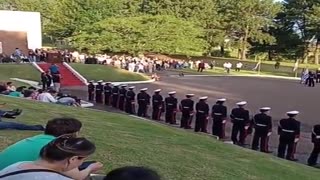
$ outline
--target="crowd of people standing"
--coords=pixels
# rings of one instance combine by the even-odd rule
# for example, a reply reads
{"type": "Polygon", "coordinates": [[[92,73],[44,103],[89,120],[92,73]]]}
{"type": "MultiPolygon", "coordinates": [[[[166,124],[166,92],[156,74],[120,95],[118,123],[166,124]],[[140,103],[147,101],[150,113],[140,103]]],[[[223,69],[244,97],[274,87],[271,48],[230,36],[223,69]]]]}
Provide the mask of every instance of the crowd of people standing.
{"type": "MultiPolygon", "coordinates": [[[[179,102],[175,95],[175,91],[168,93],[168,97],[164,98],[161,94],[161,89],[154,90],[154,93],[151,97],[147,92],[147,88],[140,89],[140,93],[136,94],[133,86],[127,88],[127,85],[113,85],[109,82],[98,81],[96,86],[92,80],[88,86],[88,93],[89,101],[94,101],[99,104],[104,104],[115,108],[130,114],[135,114],[141,117],[150,118],[156,121],[162,121],[162,115],[164,112],[165,123],[176,125],[177,123],[176,117],[178,112],[181,112],[180,128],[191,129],[194,116],[195,116],[195,122],[194,131],[199,132],[208,133],[208,124],[210,117],[212,120],[212,134],[220,139],[225,139],[225,128],[228,118],[226,105],[224,107],[225,98],[218,99],[211,109],[207,101],[207,97],[200,97],[196,104],[193,99],[194,94],[187,94],[185,99],[179,102]],[[150,106],[152,113],[151,117],[148,113],[150,106]],[[138,107],[136,112],[136,103],[138,107]]],[[[245,109],[247,102],[243,101],[238,103],[236,108],[232,109],[230,116],[233,126],[232,128],[231,139],[234,145],[244,146],[248,135],[253,133],[253,139],[251,146],[252,150],[259,150],[269,154],[268,144],[269,138],[272,132],[272,117],[268,114],[272,108],[266,107],[262,107],[259,112],[251,120],[249,111],[245,109]]],[[[296,161],[294,156],[296,147],[298,143],[300,135],[300,122],[295,119],[299,112],[297,111],[290,111],[286,113],[288,117],[280,120],[278,127],[279,140],[278,153],[278,157],[287,159],[292,161],[296,161]]],[[[312,166],[316,164],[318,155],[320,151],[320,125],[316,125],[312,132],[312,141],[314,144],[314,149],[307,163],[312,166]]]]}

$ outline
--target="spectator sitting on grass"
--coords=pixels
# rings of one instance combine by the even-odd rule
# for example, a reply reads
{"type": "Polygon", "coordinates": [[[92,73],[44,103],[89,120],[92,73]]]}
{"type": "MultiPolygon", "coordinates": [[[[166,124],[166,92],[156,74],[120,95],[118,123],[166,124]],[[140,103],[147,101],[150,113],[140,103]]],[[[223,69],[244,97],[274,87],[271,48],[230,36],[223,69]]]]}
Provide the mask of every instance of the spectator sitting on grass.
{"type": "Polygon", "coordinates": [[[0,94],[5,94],[7,90],[6,83],[2,82],[0,82],[0,94]]]}
{"type": "Polygon", "coordinates": [[[38,100],[42,102],[51,103],[57,103],[57,99],[55,97],[57,94],[58,93],[54,90],[50,90],[47,92],[48,91],[43,91],[42,93],[38,95],[38,100]]]}
{"type": "Polygon", "coordinates": [[[6,87],[7,91],[12,92],[12,91],[16,91],[16,88],[12,82],[7,82],[6,87]]]}
{"type": "Polygon", "coordinates": [[[13,91],[8,94],[9,96],[16,97],[24,97],[24,96],[23,92],[26,87],[27,86],[22,86],[20,87],[19,87],[15,90],[17,91],[13,91]]]}
{"type": "Polygon", "coordinates": [[[25,89],[23,93],[25,98],[29,99],[33,99],[34,96],[35,98],[37,91],[35,90],[37,89],[33,87],[29,87],[26,91],[25,89]]]}
{"type": "Polygon", "coordinates": [[[73,96],[69,95],[60,93],[58,95],[58,102],[56,103],[69,106],[74,106],[78,107],[82,105],[80,103],[81,99],[80,101],[76,96],[73,96]]]}
{"type": "MultiPolygon", "coordinates": [[[[22,110],[18,109],[13,109],[15,110],[9,111],[0,110],[0,130],[14,129],[17,130],[26,130],[39,131],[43,131],[44,129],[45,128],[41,125],[27,125],[20,123],[16,122],[12,122],[2,121],[1,117],[6,118],[14,119],[22,113],[22,110]]],[[[0,158],[1,159],[1,163],[0,164],[2,164],[2,159],[0,158]]],[[[0,106],[4,106],[2,105],[4,104],[0,105],[0,106]]]]}
{"type": "Polygon", "coordinates": [[[103,179],[106,180],[161,180],[160,175],[159,177],[158,173],[153,170],[147,168],[141,167],[122,167],[124,168],[120,168],[113,170],[107,174],[107,176],[103,179]]]}
{"type": "MultiPolygon", "coordinates": [[[[67,135],[75,137],[77,136],[82,126],[82,124],[79,120],[71,118],[58,118],[51,120],[47,123],[44,134],[34,136],[20,141],[8,147],[0,153],[1,164],[0,162],[0,170],[1,170],[9,166],[18,162],[25,161],[33,161],[38,160],[41,149],[50,142],[58,137],[67,135]]],[[[70,176],[75,179],[84,179],[90,174],[97,170],[97,167],[101,167],[101,163],[94,163],[82,171],[80,171],[76,168],[70,171],[65,173],[65,174],[70,176]]]]}
{"type": "MultiPolygon", "coordinates": [[[[77,168],[82,164],[86,158],[94,153],[96,148],[94,144],[88,140],[84,138],[80,138],[64,136],[56,139],[46,145],[41,149],[40,154],[40,159],[36,161],[32,162],[19,162],[12,165],[0,171],[0,178],[11,177],[15,177],[15,179],[19,179],[36,180],[40,179],[51,180],[64,180],[81,179],[85,179],[85,177],[80,177],[76,178],[68,175],[68,171],[71,171],[77,168]],[[17,172],[13,175],[11,174],[17,172]]],[[[88,168],[92,171],[98,170],[102,168],[102,164],[97,165],[92,163],[88,168]]]]}

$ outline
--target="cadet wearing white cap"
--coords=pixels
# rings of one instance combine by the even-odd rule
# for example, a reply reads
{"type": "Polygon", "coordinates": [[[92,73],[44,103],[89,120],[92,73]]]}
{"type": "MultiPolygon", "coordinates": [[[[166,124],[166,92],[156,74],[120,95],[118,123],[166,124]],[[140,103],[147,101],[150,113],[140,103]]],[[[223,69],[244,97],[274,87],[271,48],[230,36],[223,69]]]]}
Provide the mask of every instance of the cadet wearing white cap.
{"type": "Polygon", "coordinates": [[[192,97],[195,95],[193,94],[187,94],[186,97],[186,99],[184,99],[180,102],[180,106],[179,106],[181,113],[182,111],[181,122],[180,126],[181,128],[190,129],[191,127],[191,126],[194,110],[194,100],[193,102],[192,97]]]}
{"type": "Polygon", "coordinates": [[[195,132],[199,132],[200,131],[206,133],[207,133],[207,126],[209,115],[209,106],[206,101],[207,101],[208,97],[206,96],[199,98],[199,102],[196,105],[196,117],[195,132]]]}
{"type": "Polygon", "coordinates": [[[161,89],[158,89],[154,91],[154,95],[152,97],[152,105],[153,109],[152,114],[152,118],[153,120],[157,120],[157,121],[161,120],[161,115],[163,111],[164,113],[164,104],[162,95],[160,95],[161,89]]]}
{"type": "Polygon", "coordinates": [[[89,101],[93,101],[94,99],[95,86],[94,83],[93,85],[94,81],[89,81],[88,88],[88,99],[89,101]]]}
{"type": "Polygon", "coordinates": [[[119,95],[119,88],[117,84],[114,84],[112,90],[112,106],[115,108],[117,108],[119,95]]]}
{"type": "Polygon", "coordinates": [[[260,151],[262,152],[269,153],[268,146],[268,141],[272,131],[272,118],[267,113],[272,109],[269,107],[262,107],[264,108],[260,108],[260,113],[256,114],[253,119],[253,123],[255,131],[254,134],[252,144],[252,149],[257,151],[260,143],[260,151]]]}
{"type": "Polygon", "coordinates": [[[175,96],[176,92],[174,91],[168,93],[169,95],[169,97],[165,98],[165,122],[168,123],[172,124],[176,124],[176,115],[178,103],[177,97],[176,99],[175,96]]]}
{"type": "Polygon", "coordinates": [[[297,111],[290,111],[286,114],[290,117],[285,119],[280,120],[278,127],[278,134],[280,135],[279,142],[278,153],[278,157],[282,158],[286,158],[287,160],[296,161],[294,157],[295,149],[296,149],[296,145],[299,139],[300,133],[300,125],[301,123],[295,119],[295,116],[299,114],[299,112],[297,111]]]}
{"type": "Polygon", "coordinates": [[[145,92],[149,89],[148,88],[144,88],[140,90],[140,94],[139,92],[137,96],[138,107],[138,111],[137,115],[141,117],[148,117],[147,110],[148,112],[148,107],[150,104],[150,95],[145,92]]]}
{"type": "Polygon", "coordinates": [[[132,86],[127,89],[129,89],[126,93],[125,108],[125,112],[131,114],[135,114],[135,92],[133,91],[135,87],[133,86],[132,86]]]}
{"type": "Polygon", "coordinates": [[[213,120],[212,130],[212,134],[219,137],[219,139],[221,139],[225,138],[225,127],[227,115],[227,107],[223,105],[226,100],[225,98],[220,98],[222,99],[218,99],[215,105],[214,104],[212,108],[212,112],[211,116],[213,120]]]}
{"type": "Polygon", "coordinates": [[[233,124],[232,131],[231,140],[232,138],[233,143],[241,146],[245,145],[245,140],[247,135],[247,131],[250,123],[249,116],[249,111],[244,109],[244,107],[247,103],[246,101],[242,101],[237,103],[238,107],[233,109],[230,116],[232,120],[233,124]],[[238,137],[239,134],[239,139],[238,137]]]}
{"type": "Polygon", "coordinates": [[[127,89],[126,90],[127,85],[121,85],[121,89],[119,91],[118,106],[119,110],[125,111],[124,110],[125,101],[126,97],[127,89]]]}
{"type": "Polygon", "coordinates": [[[112,88],[110,85],[111,84],[110,82],[106,82],[104,86],[104,103],[105,105],[110,106],[111,104],[112,88]]]}
{"type": "Polygon", "coordinates": [[[102,86],[103,80],[100,80],[96,82],[98,83],[95,87],[96,102],[97,103],[103,103],[103,96],[102,98],[103,90],[103,84],[102,86]]]}

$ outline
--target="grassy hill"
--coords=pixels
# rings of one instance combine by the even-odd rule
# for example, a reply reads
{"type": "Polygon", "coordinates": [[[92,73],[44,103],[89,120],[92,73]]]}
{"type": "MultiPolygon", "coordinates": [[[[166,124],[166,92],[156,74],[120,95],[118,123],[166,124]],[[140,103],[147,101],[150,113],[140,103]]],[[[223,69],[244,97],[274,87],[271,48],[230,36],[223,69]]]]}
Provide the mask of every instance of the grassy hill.
{"type": "Polygon", "coordinates": [[[115,82],[136,81],[142,81],[150,79],[146,76],[142,74],[137,73],[133,73],[128,71],[108,66],[96,64],[90,64],[72,63],[71,66],[87,79],[90,80],[94,80],[96,81],[101,80],[115,82]]]}
{"type": "MultiPolygon", "coordinates": [[[[3,82],[12,81],[10,78],[18,78],[36,81],[40,81],[40,72],[35,69],[31,64],[0,64],[0,81],[5,81],[3,82]]],[[[18,82],[14,82],[17,86],[24,85],[23,83],[18,82]]]]}
{"type": "MultiPolygon", "coordinates": [[[[167,179],[182,180],[227,180],[272,180],[276,179],[287,180],[314,180],[318,179],[320,175],[320,171],[303,165],[279,159],[270,155],[262,154],[230,145],[224,144],[208,136],[188,132],[163,125],[140,120],[132,117],[117,114],[86,109],[81,109],[56,105],[52,105],[24,100],[0,96],[0,102],[9,104],[6,108],[20,108],[24,109],[24,114],[16,120],[29,124],[34,124],[38,123],[45,124],[50,118],[65,116],[78,118],[83,122],[84,128],[80,134],[94,141],[97,146],[97,151],[91,159],[102,161],[105,166],[105,172],[120,166],[131,165],[136,165],[147,166],[155,169],[167,179]]],[[[0,131],[0,150],[20,139],[37,134],[34,132],[12,131],[0,131]]]]}

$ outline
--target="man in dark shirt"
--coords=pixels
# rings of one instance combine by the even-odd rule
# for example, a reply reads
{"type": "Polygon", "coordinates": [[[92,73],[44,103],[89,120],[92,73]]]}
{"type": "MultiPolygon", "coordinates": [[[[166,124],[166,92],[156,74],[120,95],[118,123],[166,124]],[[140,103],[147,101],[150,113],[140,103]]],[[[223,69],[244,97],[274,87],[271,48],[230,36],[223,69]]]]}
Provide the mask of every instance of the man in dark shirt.
{"type": "Polygon", "coordinates": [[[140,90],[140,93],[138,93],[137,98],[138,103],[139,107],[138,106],[138,111],[137,115],[141,117],[148,117],[147,110],[148,112],[148,107],[150,104],[150,95],[145,92],[149,89],[145,88],[144,88],[140,90]]]}
{"type": "Polygon", "coordinates": [[[94,81],[89,81],[88,88],[88,99],[89,101],[93,101],[94,99],[95,86],[94,83],[93,85],[94,81]]]}
{"type": "Polygon", "coordinates": [[[111,102],[112,89],[111,85],[110,87],[111,82],[106,82],[104,86],[104,104],[108,106],[110,106],[111,102]]]}
{"type": "Polygon", "coordinates": [[[170,92],[169,93],[169,97],[165,98],[165,122],[168,123],[172,124],[176,124],[176,115],[178,103],[177,98],[175,98],[175,96],[176,92],[174,91],[170,92]]]}
{"type": "Polygon", "coordinates": [[[268,107],[262,107],[264,108],[260,108],[260,113],[255,115],[253,119],[253,123],[255,131],[254,134],[252,144],[252,149],[257,151],[260,143],[260,151],[263,152],[268,153],[268,141],[270,134],[271,136],[272,128],[272,117],[267,114],[270,110],[272,108],[268,107]]]}
{"type": "Polygon", "coordinates": [[[244,101],[242,101],[237,103],[238,107],[233,109],[230,116],[232,120],[233,125],[232,129],[232,133],[231,138],[234,144],[242,146],[246,145],[245,144],[245,139],[247,135],[247,131],[249,127],[250,122],[249,119],[249,111],[243,108],[248,103],[244,101]],[[238,137],[239,134],[239,139],[238,137]]]}
{"type": "Polygon", "coordinates": [[[154,95],[152,97],[152,107],[153,105],[152,118],[154,120],[158,120],[158,122],[161,118],[161,113],[163,112],[164,108],[163,98],[161,94],[160,96],[161,89],[158,89],[154,91],[154,95]]]}
{"type": "Polygon", "coordinates": [[[97,81],[97,83],[98,83],[95,87],[96,103],[102,104],[103,102],[103,98],[102,96],[103,92],[103,88],[104,88],[102,83],[104,82],[101,80],[97,81]]]}
{"type": "Polygon", "coordinates": [[[185,99],[182,100],[179,107],[181,112],[182,112],[180,127],[182,128],[189,129],[191,128],[191,126],[194,110],[194,100],[193,102],[192,97],[195,95],[193,94],[187,94],[185,99]]]}
{"type": "Polygon", "coordinates": [[[201,97],[200,96],[199,101],[196,105],[196,117],[195,132],[199,132],[200,131],[206,133],[207,133],[207,126],[209,115],[209,106],[206,101],[208,97],[206,95],[205,97],[201,97]]]}
{"type": "Polygon", "coordinates": [[[125,111],[124,110],[124,108],[126,96],[127,91],[126,89],[127,85],[121,85],[121,89],[119,91],[118,106],[119,110],[125,111]]]}
{"type": "Polygon", "coordinates": [[[60,92],[61,84],[60,85],[61,81],[61,75],[59,73],[55,73],[53,74],[52,75],[52,80],[54,87],[53,85],[53,89],[57,92],[60,92]]]}
{"type": "Polygon", "coordinates": [[[135,114],[135,92],[133,91],[135,87],[134,86],[130,86],[132,87],[129,87],[129,89],[126,93],[125,108],[125,112],[131,114],[135,114]]]}
{"type": "Polygon", "coordinates": [[[218,99],[216,103],[212,108],[212,112],[211,116],[213,120],[212,133],[214,135],[218,137],[220,138],[218,139],[223,139],[225,136],[225,127],[227,115],[227,107],[223,105],[226,100],[225,98],[220,98],[222,99],[218,99]]]}
{"type": "Polygon", "coordinates": [[[280,120],[278,128],[278,133],[280,136],[279,140],[278,153],[278,157],[283,158],[287,157],[286,158],[287,160],[296,161],[294,157],[294,155],[297,143],[299,141],[300,131],[300,122],[295,119],[296,115],[300,114],[299,113],[298,111],[289,111],[291,112],[287,112],[288,117],[290,118],[280,120]],[[287,152],[287,153],[284,152],[288,151],[287,152]]]}
{"type": "Polygon", "coordinates": [[[118,85],[114,85],[112,89],[112,106],[115,108],[117,108],[118,101],[119,95],[119,89],[118,85]]]}

